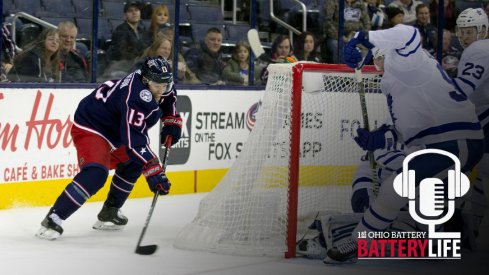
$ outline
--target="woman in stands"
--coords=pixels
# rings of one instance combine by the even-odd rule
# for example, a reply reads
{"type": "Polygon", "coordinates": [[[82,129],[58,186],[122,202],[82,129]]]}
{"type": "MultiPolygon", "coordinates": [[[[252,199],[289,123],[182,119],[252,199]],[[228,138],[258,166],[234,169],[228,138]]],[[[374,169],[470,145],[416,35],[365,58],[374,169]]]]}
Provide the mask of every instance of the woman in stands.
{"type": "Polygon", "coordinates": [[[315,36],[312,32],[306,31],[302,32],[294,42],[294,52],[298,60],[303,61],[312,61],[322,63],[320,54],[316,50],[317,46],[317,40],[315,36]]]}
{"type": "Polygon", "coordinates": [[[60,47],[59,35],[56,29],[46,28],[41,33],[36,40],[26,46],[22,52],[15,56],[13,68],[9,71],[9,78],[11,81],[28,82],[46,82],[50,83],[55,82],[60,82],[61,77],[59,53],[60,47]]]}
{"type": "Polygon", "coordinates": [[[277,63],[290,63],[297,62],[297,58],[293,55],[291,40],[290,42],[289,36],[284,35],[281,35],[277,36],[272,45],[272,60],[273,60],[277,63]]]}
{"type": "Polygon", "coordinates": [[[151,17],[151,22],[146,34],[146,45],[149,46],[155,39],[157,35],[165,29],[171,27],[170,22],[170,16],[168,7],[165,5],[158,5],[153,11],[151,17]]]}
{"type": "MultiPolygon", "coordinates": [[[[149,47],[145,49],[142,56],[139,60],[144,60],[145,57],[152,57],[161,56],[165,58],[168,62],[173,70],[173,46],[170,38],[166,37],[160,33],[155,36],[154,41],[149,47]]],[[[180,53],[178,56],[178,79],[177,83],[184,84],[199,84],[200,82],[196,75],[187,67],[185,60],[180,53]]]]}

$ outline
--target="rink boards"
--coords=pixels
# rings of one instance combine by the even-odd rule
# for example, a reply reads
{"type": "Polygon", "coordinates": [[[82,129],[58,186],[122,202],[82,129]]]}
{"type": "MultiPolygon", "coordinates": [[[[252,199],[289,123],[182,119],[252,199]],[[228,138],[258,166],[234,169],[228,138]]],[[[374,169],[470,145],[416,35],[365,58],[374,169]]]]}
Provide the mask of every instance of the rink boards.
{"type": "MultiPolygon", "coordinates": [[[[91,89],[59,89],[51,88],[29,89],[13,89],[5,88],[0,90],[0,209],[24,206],[50,205],[79,170],[76,160],[76,152],[71,139],[70,130],[73,120],[73,114],[80,100],[92,91],[91,89]]],[[[237,157],[254,123],[252,116],[257,111],[256,106],[263,95],[263,91],[207,90],[202,91],[179,90],[178,101],[178,109],[185,122],[179,143],[173,146],[169,160],[168,175],[172,183],[172,194],[179,194],[210,191],[220,180],[237,157]]],[[[130,197],[139,197],[152,196],[144,179],[140,177],[130,197]]],[[[150,145],[154,152],[159,153],[159,127],[154,126],[149,132],[151,141],[150,145]]],[[[90,199],[99,200],[105,199],[109,184],[90,199]]]]}
{"type": "MultiPolygon", "coordinates": [[[[50,205],[79,170],[76,161],[76,151],[73,145],[69,131],[73,120],[73,114],[79,101],[85,96],[90,93],[92,89],[41,88],[37,89],[3,88],[0,92],[0,209],[24,206],[50,205]]],[[[177,105],[184,122],[181,139],[171,150],[167,175],[172,182],[171,194],[180,194],[202,192],[209,192],[222,178],[237,158],[247,140],[261,106],[264,90],[219,90],[179,90],[177,105]]],[[[321,117],[325,122],[334,116],[335,129],[325,127],[307,131],[323,131],[319,133],[311,133],[311,137],[324,135],[324,129],[328,128],[328,136],[339,140],[344,148],[351,148],[351,137],[354,126],[358,126],[360,110],[343,110],[340,116],[336,110],[329,108],[313,110],[314,114],[321,117]]],[[[303,184],[315,186],[323,184],[349,184],[354,166],[341,162],[342,154],[330,154],[331,162],[322,171],[337,169],[336,165],[346,171],[346,176],[339,182],[329,176],[311,177],[303,184]]],[[[300,151],[302,161],[312,160],[318,156],[315,140],[306,140],[301,145],[300,151]]],[[[152,196],[144,179],[140,177],[130,197],[141,197],[152,196]]],[[[151,142],[150,146],[155,152],[159,152],[159,127],[153,127],[149,132],[151,142]]],[[[344,105],[358,99],[349,94],[335,96],[333,105],[344,105]]],[[[104,200],[110,183],[103,188],[90,200],[104,200]]],[[[301,168],[301,176],[313,173],[316,168],[301,168]]]]}

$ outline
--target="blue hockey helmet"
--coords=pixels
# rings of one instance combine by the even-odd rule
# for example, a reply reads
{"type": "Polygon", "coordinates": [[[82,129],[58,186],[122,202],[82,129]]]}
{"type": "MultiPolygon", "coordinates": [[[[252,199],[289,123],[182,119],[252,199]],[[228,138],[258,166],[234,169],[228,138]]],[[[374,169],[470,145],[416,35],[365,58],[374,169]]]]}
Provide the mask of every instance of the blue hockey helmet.
{"type": "Polygon", "coordinates": [[[141,75],[151,81],[159,83],[170,83],[174,80],[171,71],[170,66],[168,62],[165,58],[159,56],[157,57],[146,57],[143,63],[141,69],[141,75]]]}

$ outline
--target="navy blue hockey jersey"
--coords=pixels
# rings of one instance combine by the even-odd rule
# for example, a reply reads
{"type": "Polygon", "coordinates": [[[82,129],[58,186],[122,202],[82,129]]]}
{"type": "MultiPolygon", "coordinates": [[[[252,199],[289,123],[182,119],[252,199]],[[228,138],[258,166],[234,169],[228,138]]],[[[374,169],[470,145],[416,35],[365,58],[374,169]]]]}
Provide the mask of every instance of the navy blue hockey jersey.
{"type": "Polygon", "coordinates": [[[101,136],[114,148],[126,145],[128,154],[131,159],[144,165],[144,164],[157,156],[149,147],[150,140],[147,133],[148,129],[155,125],[161,117],[171,115],[176,115],[176,91],[173,86],[170,91],[164,94],[161,98],[158,104],[142,81],[140,69],[119,80],[107,81],[102,84],[80,102],[74,116],[74,124],[78,127],[101,136]]]}

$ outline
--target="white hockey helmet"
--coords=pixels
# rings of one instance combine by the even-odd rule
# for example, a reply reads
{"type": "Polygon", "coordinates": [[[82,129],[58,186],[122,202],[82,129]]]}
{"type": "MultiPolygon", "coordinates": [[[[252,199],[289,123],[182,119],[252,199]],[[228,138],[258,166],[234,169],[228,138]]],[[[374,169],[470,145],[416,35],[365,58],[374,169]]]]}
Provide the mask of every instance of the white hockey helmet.
{"type": "Polygon", "coordinates": [[[457,36],[461,37],[459,29],[467,27],[477,27],[477,40],[484,39],[487,37],[488,30],[489,26],[488,17],[484,10],[481,8],[468,8],[461,12],[456,21],[457,29],[457,36]],[[481,27],[485,27],[485,32],[483,36],[479,38],[479,34],[483,28],[481,27]]]}

